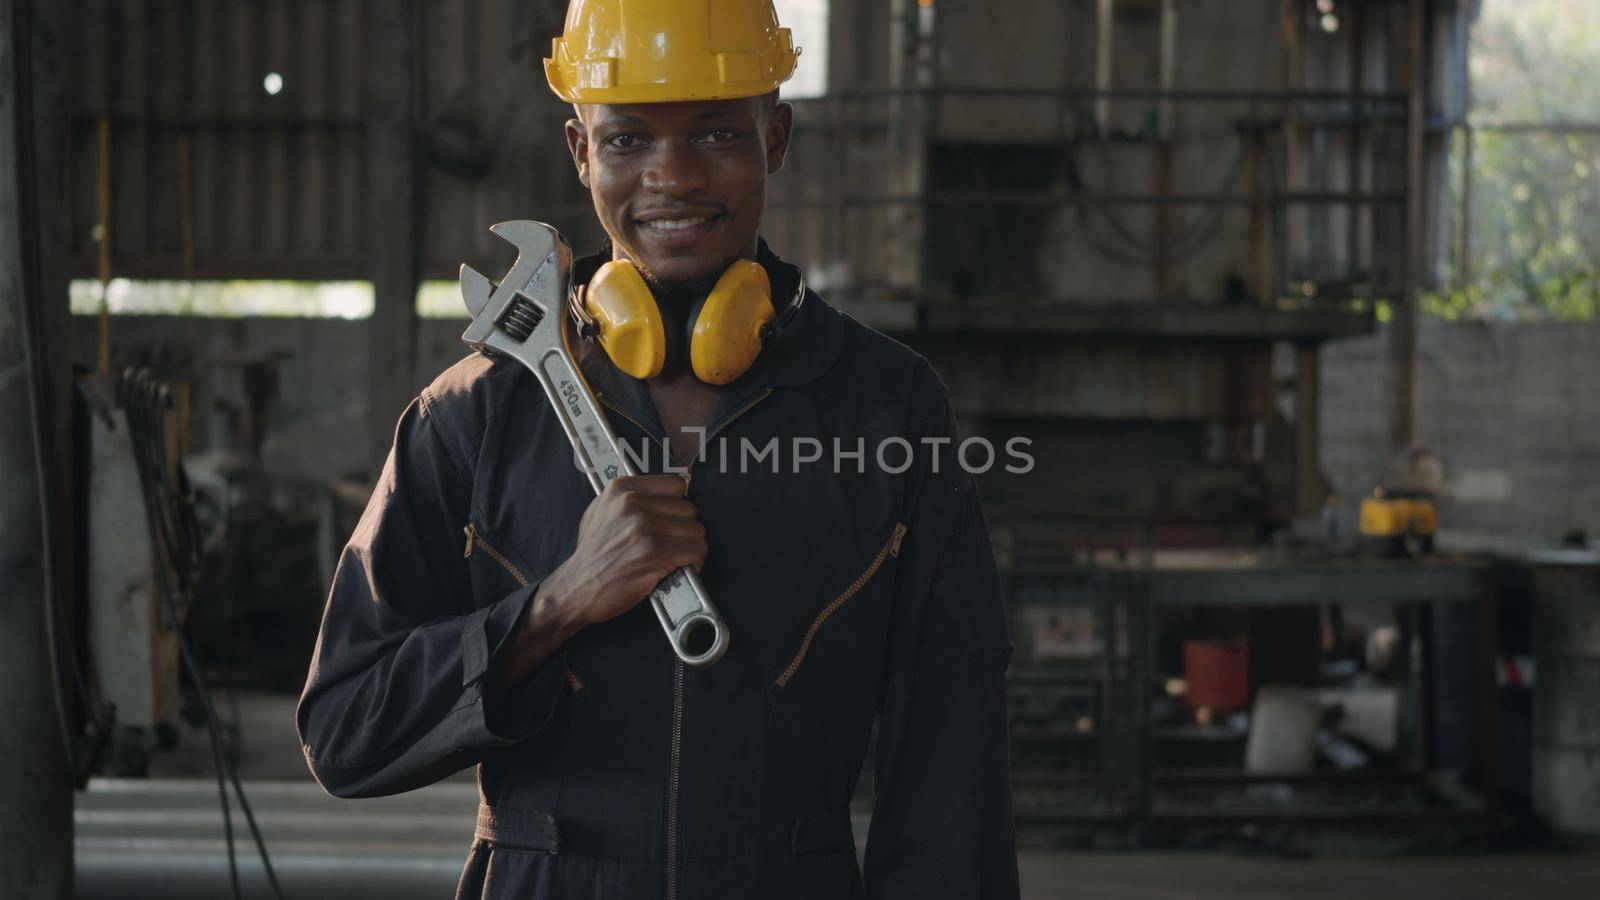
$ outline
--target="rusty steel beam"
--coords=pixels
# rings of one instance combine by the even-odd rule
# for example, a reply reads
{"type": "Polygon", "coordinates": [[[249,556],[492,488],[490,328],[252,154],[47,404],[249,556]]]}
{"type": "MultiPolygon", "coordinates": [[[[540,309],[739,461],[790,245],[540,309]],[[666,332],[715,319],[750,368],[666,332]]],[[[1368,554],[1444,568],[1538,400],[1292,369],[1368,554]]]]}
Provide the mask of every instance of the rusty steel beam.
{"type": "Polygon", "coordinates": [[[1409,0],[1406,37],[1407,87],[1408,99],[1405,224],[1402,291],[1394,305],[1389,338],[1391,389],[1389,433],[1391,454],[1400,454],[1417,442],[1418,390],[1417,323],[1423,261],[1424,183],[1425,52],[1424,39],[1424,0],[1409,0]]]}

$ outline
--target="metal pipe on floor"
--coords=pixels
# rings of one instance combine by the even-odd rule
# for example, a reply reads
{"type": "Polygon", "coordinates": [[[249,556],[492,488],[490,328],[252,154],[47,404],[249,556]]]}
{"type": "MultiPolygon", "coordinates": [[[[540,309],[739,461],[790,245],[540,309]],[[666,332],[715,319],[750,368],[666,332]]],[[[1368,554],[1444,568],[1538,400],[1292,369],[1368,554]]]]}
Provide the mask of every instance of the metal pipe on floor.
{"type": "MultiPolygon", "coordinates": [[[[451,896],[471,844],[477,799],[475,784],[452,780],[395,797],[348,801],[330,797],[309,780],[244,782],[285,894],[293,900],[352,897],[433,898],[451,896]]],[[[207,900],[230,895],[229,878],[218,797],[212,780],[197,779],[94,779],[78,797],[75,819],[77,899],[89,900],[136,897],[207,900]]],[[[245,896],[268,896],[269,890],[260,859],[247,839],[239,844],[238,866],[245,896]]],[[[236,833],[246,834],[241,812],[232,808],[236,833]]]]}

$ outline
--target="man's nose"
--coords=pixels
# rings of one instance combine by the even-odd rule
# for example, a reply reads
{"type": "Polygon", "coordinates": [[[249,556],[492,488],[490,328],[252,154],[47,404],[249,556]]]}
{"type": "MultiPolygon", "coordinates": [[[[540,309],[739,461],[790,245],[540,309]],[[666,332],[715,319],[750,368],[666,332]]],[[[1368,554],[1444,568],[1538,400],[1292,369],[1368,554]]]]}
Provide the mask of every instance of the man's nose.
{"type": "Polygon", "coordinates": [[[651,192],[670,197],[686,197],[704,189],[708,184],[709,180],[698,153],[685,142],[670,141],[659,143],[644,173],[643,186],[651,192]]]}

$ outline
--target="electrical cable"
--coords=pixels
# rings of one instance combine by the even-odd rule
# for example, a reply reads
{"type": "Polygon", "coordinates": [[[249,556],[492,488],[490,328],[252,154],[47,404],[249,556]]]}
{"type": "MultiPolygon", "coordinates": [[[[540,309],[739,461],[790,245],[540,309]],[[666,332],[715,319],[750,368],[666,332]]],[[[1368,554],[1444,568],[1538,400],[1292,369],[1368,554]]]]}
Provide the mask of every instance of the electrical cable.
{"type": "Polygon", "coordinates": [[[143,494],[157,578],[163,605],[164,625],[175,632],[182,660],[201,700],[216,769],[232,887],[236,900],[241,896],[227,787],[231,783],[247,822],[274,896],[281,900],[284,896],[271,863],[269,853],[240,778],[223,751],[220,725],[200,660],[183,630],[184,607],[179,598],[190,596],[202,559],[201,541],[188,486],[181,469],[170,465],[164,428],[164,414],[172,405],[169,390],[146,369],[128,369],[119,384],[120,399],[126,411],[130,438],[143,494]]]}
{"type": "MultiPolygon", "coordinates": [[[[1088,242],[1100,253],[1115,261],[1129,265],[1150,266],[1186,260],[1210,243],[1221,223],[1226,202],[1215,200],[1204,203],[1203,208],[1188,225],[1161,250],[1128,226],[1115,211],[1112,204],[1099,199],[1087,189],[1081,178],[1069,178],[1066,183],[1079,202],[1079,221],[1088,226],[1087,206],[1098,213],[1127,247],[1115,247],[1102,240],[1091,227],[1084,229],[1088,242]]],[[[1231,197],[1240,175],[1252,136],[1241,132],[1238,148],[1220,187],[1214,194],[1220,198],[1231,197]]],[[[1256,88],[1249,102],[1248,126],[1253,130],[1257,125],[1258,99],[1265,83],[1265,48],[1268,42],[1262,41],[1258,47],[1255,78],[1256,88]]],[[[1112,166],[1108,142],[1099,138],[1098,144],[1105,175],[1105,183],[1109,183],[1112,166]]],[[[1273,0],[1265,0],[1265,17],[1271,22],[1273,0]]],[[[1276,189],[1276,173],[1272,171],[1269,159],[1267,176],[1276,189]]]]}
{"type": "MultiPolygon", "coordinates": [[[[1246,143],[1242,138],[1220,185],[1214,193],[1218,199],[1208,200],[1183,230],[1171,238],[1167,248],[1159,250],[1151,242],[1137,234],[1115,211],[1112,205],[1088,190],[1081,177],[1068,177],[1067,184],[1079,207],[1080,221],[1087,223],[1087,212],[1092,211],[1098,213],[1127,246],[1119,248],[1105,243],[1090,230],[1086,231],[1097,251],[1116,261],[1132,265],[1147,266],[1186,260],[1208,245],[1219,227],[1226,204],[1225,198],[1230,197],[1241,173],[1247,150],[1246,143]]],[[[1107,142],[1098,140],[1097,145],[1105,175],[1104,182],[1110,184],[1113,167],[1107,142]]]]}

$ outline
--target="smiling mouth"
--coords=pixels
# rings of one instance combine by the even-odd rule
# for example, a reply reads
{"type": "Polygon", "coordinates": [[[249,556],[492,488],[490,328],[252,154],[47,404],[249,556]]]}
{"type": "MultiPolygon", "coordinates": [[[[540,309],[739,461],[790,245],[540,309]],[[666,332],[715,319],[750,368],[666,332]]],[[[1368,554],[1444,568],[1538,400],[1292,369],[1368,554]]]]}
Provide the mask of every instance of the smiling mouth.
{"type": "Polygon", "coordinates": [[[688,217],[668,219],[637,220],[638,227],[646,233],[656,236],[666,237],[687,236],[708,230],[722,219],[722,213],[708,216],[688,217]]]}

